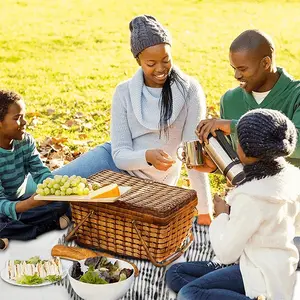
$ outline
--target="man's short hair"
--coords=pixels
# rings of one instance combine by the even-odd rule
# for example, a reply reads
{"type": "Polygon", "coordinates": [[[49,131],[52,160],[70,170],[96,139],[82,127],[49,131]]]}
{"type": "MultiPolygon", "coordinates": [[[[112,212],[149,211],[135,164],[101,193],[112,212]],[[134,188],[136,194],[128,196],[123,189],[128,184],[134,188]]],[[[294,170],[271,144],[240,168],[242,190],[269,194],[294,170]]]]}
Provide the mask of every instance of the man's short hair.
{"type": "Polygon", "coordinates": [[[268,56],[272,58],[275,51],[275,48],[274,43],[271,37],[265,33],[258,30],[247,30],[243,32],[232,42],[232,43],[230,47],[230,52],[236,52],[246,50],[252,51],[255,50],[260,51],[263,56],[268,56]]]}

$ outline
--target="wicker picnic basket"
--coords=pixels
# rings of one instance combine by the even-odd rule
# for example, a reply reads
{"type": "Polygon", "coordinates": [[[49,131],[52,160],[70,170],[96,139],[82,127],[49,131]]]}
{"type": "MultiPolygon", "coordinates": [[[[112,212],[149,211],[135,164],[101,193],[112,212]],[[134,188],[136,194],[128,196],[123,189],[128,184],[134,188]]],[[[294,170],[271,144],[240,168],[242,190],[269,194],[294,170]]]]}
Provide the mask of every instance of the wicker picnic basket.
{"type": "Polygon", "coordinates": [[[156,266],[166,266],[177,258],[189,247],[193,240],[191,229],[197,201],[196,191],[171,186],[148,180],[138,178],[106,170],[90,176],[89,182],[97,182],[104,186],[115,182],[120,186],[128,186],[132,188],[124,194],[114,203],[71,202],[72,216],[76,226],[69,235],[68,239],[75,236],[76,243],[82,246],[110,252],[120,255],[149,260],[156,266]]]}

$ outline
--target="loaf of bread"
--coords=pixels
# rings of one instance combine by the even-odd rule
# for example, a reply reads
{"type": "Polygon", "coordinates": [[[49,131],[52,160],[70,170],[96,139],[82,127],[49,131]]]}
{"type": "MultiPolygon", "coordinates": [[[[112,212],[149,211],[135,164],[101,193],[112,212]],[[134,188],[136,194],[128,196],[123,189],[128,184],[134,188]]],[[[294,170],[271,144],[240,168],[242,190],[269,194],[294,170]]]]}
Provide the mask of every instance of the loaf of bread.
{"type": "Polygon", "coordinates": [[[91,257],[95,257],[99,255],[93,251],[88,249],[76,247],[71,247],[60,245],[56,245],[52,248],[51,252],[51,255],[55,257],[58,257],[73,260],[80,260],[85,259],[91,257]]]}
{"type": "MultiPolygon", "coordinates": [[[[91,250],[83,248],[75,247],[71,247],[60,245],[55,245],[52,249],[50,254],[54,257],[59,257],[64,259],[75,260],[81,260],[92,257],[103,256],[112,258],[116,258],[115,257],[107,253],[101,252],[95,252],[91,250]]],[[[137,266],[133,263],[124,259],[123,260],[129,263],[133,266],[135,275],[135,277],[137,277],[139,273],[137,266]]]]}

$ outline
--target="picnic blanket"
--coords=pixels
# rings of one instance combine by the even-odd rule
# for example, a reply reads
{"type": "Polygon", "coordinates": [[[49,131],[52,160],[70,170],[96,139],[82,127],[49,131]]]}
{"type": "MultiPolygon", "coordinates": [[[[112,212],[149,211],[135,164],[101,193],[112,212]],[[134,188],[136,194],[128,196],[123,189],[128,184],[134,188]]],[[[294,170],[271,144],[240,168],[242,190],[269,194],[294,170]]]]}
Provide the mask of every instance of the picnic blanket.
{"type": "MultiPolygon", "coordinates": [[[[151,262],[142,260],[132,259],[128,259],[136,264],[140,272],[139,276],[136,278],[132,287],[122,299],[123,300],[175,300],[176,296],[175,294],[167,288],[165,280],[165,274],[168,267],[155,267],[151,262]]],[[[200,226],[194,221],[193,226],[194,241],[190,247],[179,260],[180,261],[208,260],[212,258],[213,253],[209,239],[208,230],[208,226],[200,226]]],[[[72,300],[83,300],[77,295],[76,295],[69,283],[68,278],[66,278],[57,285],[62,285],[66,288],[72,300]]],[[[70,246],[75,246],[75,243],[65,243],[64,236],[59,240],[59,244],[62,244],[70,246]]]]}

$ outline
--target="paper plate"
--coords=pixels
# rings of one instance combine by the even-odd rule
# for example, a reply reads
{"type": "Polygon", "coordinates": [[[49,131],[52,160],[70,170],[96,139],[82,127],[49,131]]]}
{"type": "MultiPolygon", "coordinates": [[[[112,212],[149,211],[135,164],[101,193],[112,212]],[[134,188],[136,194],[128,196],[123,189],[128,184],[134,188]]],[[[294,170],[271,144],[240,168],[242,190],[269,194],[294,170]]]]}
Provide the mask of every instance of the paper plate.
{"type": "MultiPolygon", "coordinates": [[[[12,285],[24,287],[41,287],[50,285],[58,281],[53,282],[47,281],[40,284],[32,285],[20,284],[13,280],[8,277],[8,273],[7,268],[4,268],[1,272],[0,274],[2,279],[3,280],[8,283],[12,285]]],[[[63,270],[62,280],[67,274],[67,270],[63,270]]]]}

